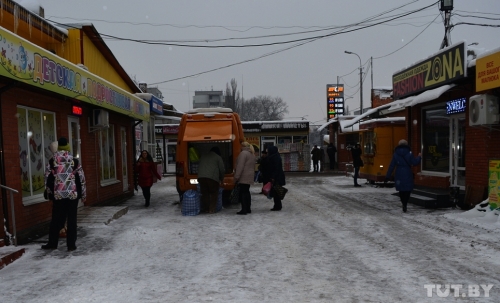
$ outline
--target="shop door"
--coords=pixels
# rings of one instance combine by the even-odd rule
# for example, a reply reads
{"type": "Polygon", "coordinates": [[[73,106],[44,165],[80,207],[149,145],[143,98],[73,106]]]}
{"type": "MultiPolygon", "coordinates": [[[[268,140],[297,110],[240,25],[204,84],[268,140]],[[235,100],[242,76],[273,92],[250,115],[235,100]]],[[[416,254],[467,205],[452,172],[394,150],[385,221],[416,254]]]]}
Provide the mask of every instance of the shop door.
{"type": "Polygon", "coordinates": [[[266,150],[268,146],[272,146],[276,145],[276,137],[272,136],[265,136],[261,137],[261,151],[262,151],[266,150]]]}
{"type": "MultiPolygon", "coordinates": [[[[79,160],[81,166],[82,165],[81,149],[80,128],[79,119],[76,117],[68,117],[68,125],[69,135],[68,140],[70,147],[70,151],[73,156],[79,160]]],[[[77,206],[80,207],[84,206],[83,202],[80,199],[77,206]]]]}
{"type": "Polygon", "coordinates": [[[120,130],[121,144],[122,174],[123,191],[127,191],[129,188],[128,169],[127,148],[127,133],[125,128],[121,126],[120,130]]]}
{"type": "Polygon", "coordinates": [[[457,186],[464,190],[465,188],[465,129],[466,125],[465,114],[462,114],[451,117],[450,122],[450,133],[451,147],[450,151],[451,153],[450,157],[451,161],[450,165],[451,173],[451,186],[457,186]]]}
{"type": "Polygon", "coordinates": [[[176,165],[176,149],[177,145],[176,142],[167,142],[166,145],[167,151],[167,155],[166,164],[167,173],[175,173],[176,165]]]}

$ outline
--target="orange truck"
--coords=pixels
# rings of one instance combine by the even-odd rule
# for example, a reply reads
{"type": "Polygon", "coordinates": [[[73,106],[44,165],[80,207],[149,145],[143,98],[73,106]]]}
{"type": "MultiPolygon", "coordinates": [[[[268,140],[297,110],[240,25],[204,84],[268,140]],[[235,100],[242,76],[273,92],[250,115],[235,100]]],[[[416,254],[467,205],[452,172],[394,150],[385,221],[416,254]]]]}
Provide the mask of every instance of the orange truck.
{"type": "Polygon", "coordinates": [[[225,174],[222,186],[224,188],[223,197],[223,202],[227,203],[231,191],[234,187],[234,170],[237,158],[241,150],[241,144],[244,140],[243,130],[239,115],[228,108],[200,108],[191,110],[184,114],[180,122],[177,142],[176,165],[176,187],[179,194],[181,195],[186,191],[190,189],[196,189],[198,174],[198,160],[204,154],[209,152],[212,147],[216,146],[220,149],[225,169],[225,174]]]}

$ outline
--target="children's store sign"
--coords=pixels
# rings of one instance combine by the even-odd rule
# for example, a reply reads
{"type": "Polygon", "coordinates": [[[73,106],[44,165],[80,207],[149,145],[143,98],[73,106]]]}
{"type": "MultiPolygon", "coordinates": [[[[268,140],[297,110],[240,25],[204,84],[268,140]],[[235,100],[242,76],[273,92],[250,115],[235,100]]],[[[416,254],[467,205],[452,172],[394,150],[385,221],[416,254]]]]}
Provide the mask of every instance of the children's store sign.
{"type": "Polygon", "coordinates": [[[149,120],[150,111],[149,104],[140,98],[65,60],[0,27],[0,75],[81,101],[89,103],[142,120],[149,120]]]}

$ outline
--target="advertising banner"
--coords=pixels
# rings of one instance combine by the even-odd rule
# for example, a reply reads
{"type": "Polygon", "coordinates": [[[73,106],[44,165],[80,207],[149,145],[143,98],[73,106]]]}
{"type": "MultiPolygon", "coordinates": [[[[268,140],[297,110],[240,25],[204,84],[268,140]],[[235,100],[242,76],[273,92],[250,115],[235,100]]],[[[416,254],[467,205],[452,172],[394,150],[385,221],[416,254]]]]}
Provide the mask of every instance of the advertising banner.
{"type": "Polygon", "coordinates": [[[489,180],[488,184],[489,202],[491,209],[499,208],[500,206],[500,160],[489,160],[489,180]]]}
{"type": "Polygon", "coordinates": [[[149,103],[130,93],[72,63],[67,61],[36,45],[0,27],[0,45],[1,49],[0,60],[0,75],[77,100],[95,105],[139,119],[149,121],[150,111],[149,103]]]}
{"type": "Polygon", "coordinates": [[[467,76],[466,46],[464,41],[442,50],[441,52],[423,61],[417,63],[404,70],[393,75],[393,97],[395,100],[450,83],[467,76]]]}
{"type": "Polygon", "coordinates": [[[500,51],[495,53],[476,60],[476,92],[480,92],[486,90],[500,87],[500,51]]]}

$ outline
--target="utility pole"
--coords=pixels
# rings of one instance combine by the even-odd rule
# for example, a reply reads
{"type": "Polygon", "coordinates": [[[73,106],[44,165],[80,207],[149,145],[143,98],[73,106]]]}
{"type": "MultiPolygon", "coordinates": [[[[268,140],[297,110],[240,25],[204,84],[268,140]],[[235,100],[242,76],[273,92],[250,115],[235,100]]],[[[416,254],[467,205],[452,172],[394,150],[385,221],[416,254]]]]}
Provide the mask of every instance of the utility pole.
{"type": "Polygon", "coordinates": [[[450,27],[451,29],[450,22],[451,12],[453,9],[453,0],[440,0],[440,11],[444,11],[445,17],[444,23],[445,27],[445,35],[442,42],[440,49],[450,46],[450,37],[449,39],[450,31],[450,27]]]}
{"type": "Polygon", "coordinates": [[[362,66],[361,59],[359,55],[353,52],[347,51],[344,52],[347,54],[353,54],[357,56],[359,58],[360,64],[359,71],[360,69],[360,114],[363,114],[363,79],[362,66]]]}

